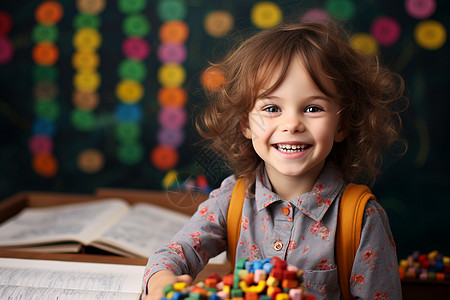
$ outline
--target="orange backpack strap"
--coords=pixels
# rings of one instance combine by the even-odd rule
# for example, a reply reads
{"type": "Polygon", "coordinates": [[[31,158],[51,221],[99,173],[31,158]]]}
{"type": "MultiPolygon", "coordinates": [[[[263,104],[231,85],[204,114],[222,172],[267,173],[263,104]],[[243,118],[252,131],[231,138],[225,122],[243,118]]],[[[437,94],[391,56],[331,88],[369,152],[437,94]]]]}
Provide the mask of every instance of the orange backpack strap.
{"type": "Polygon", "coordinates": [[[363,185],[358,185],[350,183],[347,186],[340,201],[336,237],[336,257],[338,268],[340,288],[345,300],[351,299],[349,283],[354,259],[359,246],[361,234],[362,224],[366,204],[369,199],[375,199],[375,197],[367,186],[363,185]]]}
{"type": "Polygon", "coordinates": [[[245,196],[245,178],[239,178],[236,183],[233,191],[228,210],[227,217],[227,234],[228,254],[232,269],[234,272],[235,259],[236,255],[237,243],[239,239],[240,234],[242,213],[243,204],[245,196]]]}

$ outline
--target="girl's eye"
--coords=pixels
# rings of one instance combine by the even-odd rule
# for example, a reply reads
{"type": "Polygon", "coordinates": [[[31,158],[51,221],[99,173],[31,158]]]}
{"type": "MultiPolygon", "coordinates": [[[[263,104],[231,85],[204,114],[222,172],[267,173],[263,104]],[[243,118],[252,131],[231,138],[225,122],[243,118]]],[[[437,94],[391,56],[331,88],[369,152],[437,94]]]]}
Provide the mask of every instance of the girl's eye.
{"type": "Polygon", "coordinates": [[[310,113],[320,112],[324,110],[323,109],[317,106],[308,106],[305,110],[305,112],[310,113]]]}
{"type": "Polygon", "coordinates": [[[281,111],[279,107],[275,106],[267,106],[262,109],[262,110],[267,112],[274,113],[279,112],[281,111]]]}

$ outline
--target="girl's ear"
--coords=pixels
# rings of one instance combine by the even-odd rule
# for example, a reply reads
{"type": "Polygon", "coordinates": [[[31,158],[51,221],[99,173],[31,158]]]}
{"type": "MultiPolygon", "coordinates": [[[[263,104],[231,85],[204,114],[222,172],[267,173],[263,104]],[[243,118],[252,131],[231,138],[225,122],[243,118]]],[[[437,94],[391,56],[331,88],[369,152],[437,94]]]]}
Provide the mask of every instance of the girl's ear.
{"type": "Polygon", "coordinates": [[[345,130],[339,129],[335,136],[335,140],[333,141],[337,142],[341,142],[346,138],[347,134],[345,130]]]}
{"type": "Polygon", "coordinates": [[[346,138],[348,133],[345,125],[341,120],[339,126],[339,127],[335,135],[335,137],[334,141],[337,142],[341,142],[346,138]]]}
{"type": "Polygon", "coordinates": [[[240,124],[241,130],[243,134],[247,139],[251,139],[252,138],[251,129],[250,131],[248,116],[246,116],[241,119],[240,124]]]}

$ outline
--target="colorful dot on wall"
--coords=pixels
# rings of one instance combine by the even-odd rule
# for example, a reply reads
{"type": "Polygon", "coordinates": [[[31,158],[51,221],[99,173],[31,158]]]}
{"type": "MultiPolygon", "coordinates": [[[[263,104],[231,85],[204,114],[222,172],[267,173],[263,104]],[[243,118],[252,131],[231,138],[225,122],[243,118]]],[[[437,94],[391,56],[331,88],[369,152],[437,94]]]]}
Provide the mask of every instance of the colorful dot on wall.
{"type": "Polygon", "coordinates": [[[172,20],[163,23],[160,27],[158,32],[159,38],[162,43],[185,43],[188,38],[189,34],[189,28],[186,22],[179,20],[172,20]]]}
{"type": "Polygon", "coordinates": [[[77,8],[79,12],[90,15],[97,15],[104,11],[104,10],[106,6],[106,0],[77,0],[76,5],[77,8]]]}
{"type": "Polygon", "coordinates": [[[178,87],[162,87],[158,92],[157,96],[158,102],[159,103],[161,107],[184,107],[187,101],[187,94],[185,90],[185,89],[178,87]]]}
{"type": "Polygon", "coordinates": [[[376,18],[371,25],[370,32],[381,46],[390,46],[396,43],[399,38],[401,34],[401,28],[399,23],[395,19],[385,16],[376,18]]]}
{"type": "Polygon", "coordinates": [[[435,12],[436,8],[436,4],[435,0],[406,0],[405,3],[405,9],[410,16],[417,19],[424,19],[428,18],[435,12]]]}
{"type": "Polygon", "coordinates": [[[220,87],[225,81],[226,80],[224,75],[222,71],[214,67],[209,67],[203,71],[200,77],[200,81],[202,85],[205,89],[213,91],[214,90],[218,90],[220,87]]]}
{"type": "Polygon", "coordinates": [[[151,160],[154,166],[159,169],[162,170],[169,170],[173,168],[178,163],[179,157],[178,153],[175,148],[172,147],[167,145],[158,145],[158,146],[154,148],[151,154],[151,160]]]}
{"type": "Polygon", "coordinates": [[[213,37],[218,38],[224,37],[229,31],[233,29],[234,25],[234,17],[228,11],[220,10],[216,10],[207,14],[204,20],[204,26],[206,33],[213,37]]]}
{"type": "Polygon", "coordinates": [[[115,116],[116,120],[115,129],[118,144],[116,150],[117,159],[123,164],[128,165],[133,165],[141,162],[144,156],[144,148],[140,140],[141,136],[140,123],[142,119],[142,111],[141,102],[145,94],[145,87],[143,83],[147,75],[147,69],[145,61],[150,55],[151,51],[151,47],[146,38],[149,34],[151,30],[151,24],[147,16],[143,12],[148,3],[147,0],[120,0],[118,3],[118,10],[125,15],[122,22],[122,31],[125,37],[122,43],[122,52],[124,57],[119,64],[117,72],[119,79],[115,89],[115,95],[119,102],[117,106],[115,116]]]}
{"type": "Polygon", "coordinates": [[[258,28],[262,29],[266,29],[271,28],[277,26],[281,22],[283,17],[281,9],[278,4],[270,1],[262,1],[257,3],[252,7],[250,15],[251,20],[254,25],[258,28]]]}
{"type": "Polygon", "coordinates": [[[180,20],[185,19],[185,18],[187,14],[187,7],[184,1],[178,0],[162,0],[164,1],[159,1],[157,5],[157,11],[159,18],[163,21],[176,20],[180,20]]]}
{"type": "Polygon", "coordinates": [[[13,57],[14,53],[14,46],[13,44],[9,38],[4,36],[0,36],[0,64],[5,64],[11,61],[13,57]]]}
{"type": "Polygon", "coordinates": [[[379,48],[378,49],[378,44],[374,37],[371,35],[367,33],[356,33],[351,36],[350,42],[353,48],[368,56],[373,56],[377,55],[379,48]]]}
{"type": "Polygon", "coordinates": [[[40,4],[35,11],[35,18],[38,23],[43,24],[50,25],[54,25],[60,21],[62,19],[64,10],[62,6],[59,2],[49,0],[51,1],[45,1],[40,4]]]}
{"type": "Polygon", "coordinates": [[[414,32],[414,36],[417,43],[419,45],[425,49],[430,50],[436,50],[442,47],[445,43],[447,39],[447,35],[446,30],[443,24],[437,21],[433,20],[427,20],[423,21],[416,25],[414,32]]]}
{"type": "Polygon", "coordinates": [[[0,36],[4,36],[9,35],[13,27],[13,21],[12,16],[8,12],[0,10],[0,36]]]}
{"type": "Polygon", "coordinates": [[[11,16],[8,12],[0,11],[0,64],[5,64],[11,61],[13,57],[14,53],[14,46],[12,42],[8,36],[12,29],[13,25],[13,21],[11,16]]]}
{"type": "MultiPolygon", "coordinates": [[[[35,172],[42,177],[53,177],[57,174],[59,166],[58,161],[54,153],[54,145],[52,139],[56,131],[55,123],[60,114],[60,104],[57,98],[59,93],[56,82],[57,76],[55,65],[59,59],[59,49],[56,45],[59,35],[58,29],[56,25],[62,19],[64,10],[61,4],[56,1],[44,1],[37,6],[34,12],[36,23],[32,29],[31,38],[34,43],[34,45],[31,51],[31,56],[34,63],[33,76],[34,85],[32,90],[34,101],[33,105],[35,118],[32,128],[33,135],[30,139],[29,144],[30,151],[33,155],[31,165],[35,172]]],[[[2,53],[11,54],[3,50],[2,53]]],[[[4,19],[0,23],[5,24],[4,19]]]]}
{"type": "Polygon", "coordinates": [[[329,15],[327,11],[323,9],[319,8],[315,8],[307,11],[302,17],[303,20],[310,21],[325,21],[329,20],[329,15]]]}
{"type": "MultiPolygon", "coordinates": [[[[106,8],[106,0],[77,0],[75,4],[77,10],[72,23],[74,30],[74,34],[72,38],[72,43],[74,50],[71,61],[73,69],[75,70],[72,80],[73,87],[72,98],[73,108],[70,113],[70,122],[75,129],[81,132],[91,132],[99,126],[99,119],[95,113],[101,101],[98,91],[102,83],[102,77],[98,69],[100,67],[101,61],[98,51],[102,45],[103,39],[100,29],[101,23],[100,15],[106,8]]],[[[78,152],[76,159],[76,164],[79,170],[84,173],[90,174],[99,172],[104,167],[104,158],[101,151],[90,146],[78,152]]]]}
{"type": "Polygon", "coordinates": [[[105,162],[104,156],[99,150],[95,149],[86,149],[79,153],[79,154],[77,158],[77,164],[79,169],[85,173],[96,173],[100,171],[103,167],[105,162]]]}
{"type": "Polygon", "coordinates": [[[161,86],[158,92],[157,99],[161,108],[158,114],[158,123],[161,127],[158,131],[157,140],[158,144],[152,151],[150,155],[150,162],[159,170],[166,171],[174,168],[178,163],[178,152],[177,148],[182,145],[184,138],[183,127],[187,121],[187,116],[184,106],[187,100],[187,94],[183,86],[185,82],[187,74],[183,64],[187,58],[187,47],[183,44],[187,41],[189,34],[189,28],[184,19],[187,15],[187,7],[185,2],[181,0],[160,0],[157,4],[157,13],[162,23],[159,29],[158,34],[161,43],[157,51],[157,56],[161,64],[157,71],[157,77],[158,81],[161,86]]]}
{"type": "Polygon", "coordinates": [[[346,20],[351,19],[355,15],[356,9],[355,4],[350,0],[328,0],[325,5],[328,13],[341,20],[346,20]]]}

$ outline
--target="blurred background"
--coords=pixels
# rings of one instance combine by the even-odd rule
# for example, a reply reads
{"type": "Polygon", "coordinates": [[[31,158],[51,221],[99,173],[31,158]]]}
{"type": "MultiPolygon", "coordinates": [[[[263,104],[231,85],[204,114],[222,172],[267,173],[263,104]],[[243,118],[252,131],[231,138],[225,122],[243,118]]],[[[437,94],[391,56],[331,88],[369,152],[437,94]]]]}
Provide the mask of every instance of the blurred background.
{"type": "Polygon", "coordinates": [[[180,188],[207,191],[218,186],[223,178],[229,174],[220,159],[198,145],[199,138],[193,127],[194,117],[205,101],[202,89],[215,89],[222,79],[219,72],[204,73],[209,61],[219,59],[238,37],[275,26],[281,22],[303,19],[322,20],[331,17],[341,20],[350,31],[352,45],[367,55],[379,55],[382,61],[405,78],[410,105],[404,115],[404,134],[410,145],[404,157],[386,156],[382,175],[373,189],[389,216],[400,259],[417,250],[425,252],[437,250],[449,256],[450,202],[449,113],[450,57],[447,33],[450,26],[450,2],[443,0],[333,0],[320,1],[194,0],[67,0],[55,1],[33,0],[17,0],[0,2],[0,200],[25,190],[73,193],[92,193],[98,187],[163,190],[180,188]]]}

